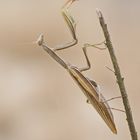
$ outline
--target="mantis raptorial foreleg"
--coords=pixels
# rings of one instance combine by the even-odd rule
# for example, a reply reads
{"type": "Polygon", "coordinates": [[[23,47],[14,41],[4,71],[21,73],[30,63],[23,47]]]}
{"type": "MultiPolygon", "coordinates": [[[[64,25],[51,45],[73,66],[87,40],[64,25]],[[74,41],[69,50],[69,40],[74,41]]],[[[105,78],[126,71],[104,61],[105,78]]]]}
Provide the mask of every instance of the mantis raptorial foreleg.
{"type": "Polygon", "coordinates": [[[53,48],[53,51],[56,51],[68,48],[73,46],[77,44],[78,41],[76,35],[76,24],[72,16],[69,14],[68,9],[74,1],[77,1],[75,0],[69,0],[62,8],[62,13],[63,17],[67,24],[70,30],[73,40],[70,42],[62,45],[56,46],[58,47],[53,48]]]}

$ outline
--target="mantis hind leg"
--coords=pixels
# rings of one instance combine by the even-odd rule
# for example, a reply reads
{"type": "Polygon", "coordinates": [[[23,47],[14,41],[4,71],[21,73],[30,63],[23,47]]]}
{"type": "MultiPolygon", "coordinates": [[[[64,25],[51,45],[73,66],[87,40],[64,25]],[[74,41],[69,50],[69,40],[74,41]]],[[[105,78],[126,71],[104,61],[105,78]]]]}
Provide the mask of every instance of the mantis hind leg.
{"type": "Polygon", "coordinates": [[[115,97],[108,99],[104,101],[103,102],[103,103],[111,101],[115,99],[119,99],[123,97],[122,96],[118,96],[116,97],[115,97]]]}

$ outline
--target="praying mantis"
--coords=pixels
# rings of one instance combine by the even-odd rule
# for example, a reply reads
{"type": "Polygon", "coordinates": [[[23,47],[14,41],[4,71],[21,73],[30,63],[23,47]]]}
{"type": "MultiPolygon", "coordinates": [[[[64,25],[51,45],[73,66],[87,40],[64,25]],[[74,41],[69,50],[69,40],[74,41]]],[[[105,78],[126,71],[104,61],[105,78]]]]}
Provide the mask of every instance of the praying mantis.
{"type": "Polygon", "coordinates": [[[62,14],[68,26],[72,36],[73,40],[70,42],[63,45],[61,45],[55,48],[52,48],[48,47],[44,41],[44,37],[43,34],[41,34],[37,42],[39,46],[42,46],[45,51],[56,61],[65,69],[66,69],[71,76],[83,92],[87,98],[87,100],[96,110],[107,125],[114,134],[117,134],[117,130],[115,124],[113,114],[109,105],[106,101],[103,95],[100,93],[99,86],[95,81],[88,78],[83,75],[82,72],[90,69],[91,65],[89,59],[87,55],[87,48],[92,46],[88,44],[85,44],[82,49],[86,59],[87,65],[86,67],[79,68],[65,61],[56,54],[57,51],[69,48],[77,44],[78,42],[78,40],[76,34],[76,24],[73,18],[69,13],[69,10],[68,10],[74,1],[77,1],[75,0],[68,0],[68,1],[62,8],[62,14]]]}

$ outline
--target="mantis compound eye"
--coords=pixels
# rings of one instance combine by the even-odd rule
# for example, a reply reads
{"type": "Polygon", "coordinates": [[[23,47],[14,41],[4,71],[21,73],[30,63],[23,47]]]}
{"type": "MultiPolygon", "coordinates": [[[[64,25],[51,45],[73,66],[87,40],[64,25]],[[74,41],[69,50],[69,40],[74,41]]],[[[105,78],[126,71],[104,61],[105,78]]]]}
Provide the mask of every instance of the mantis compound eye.
{"type": "Polygon", "coordinates": [[[43,43],[44,41],[44,35],[42,34],[41,33],[36,42],[40,47],[43,43]]]}

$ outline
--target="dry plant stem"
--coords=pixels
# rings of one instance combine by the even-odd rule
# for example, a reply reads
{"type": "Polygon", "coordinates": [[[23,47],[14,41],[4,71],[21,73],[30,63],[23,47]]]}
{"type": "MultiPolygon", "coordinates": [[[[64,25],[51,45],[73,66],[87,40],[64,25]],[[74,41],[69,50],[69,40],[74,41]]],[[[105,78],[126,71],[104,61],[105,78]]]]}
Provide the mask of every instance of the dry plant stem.
{"type": "Polygon", "coordinates": [[[114,67],[116,79],[117,79],[117,82],[119,86],[123,101],[124,106],[126,113],[127,120],[131,136],[132,140],[138,140],[138,138],[134,122],[133,120],[131,108],[129,102],[128,97],[124,83],[124,79],[121,75],[120,69],[118,64],[116,56],[114,50],[110,37],[110,35],[107,28],[107,24],[105,23],[104,18],[101,12],[101,11],[98,10],[97,13],[99,18],[100,24],[102,28],[105,38],[106,42],[106,45],[110,54],[111,59],[114,67]]]}

